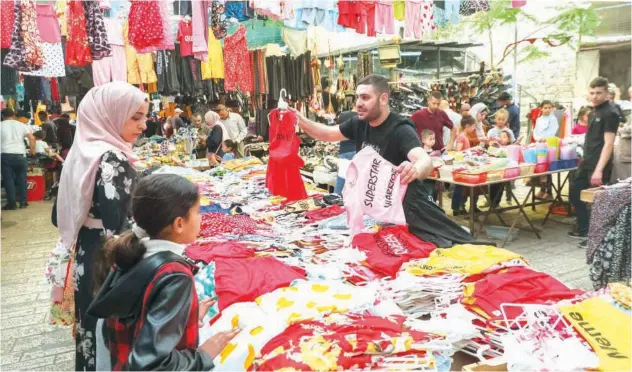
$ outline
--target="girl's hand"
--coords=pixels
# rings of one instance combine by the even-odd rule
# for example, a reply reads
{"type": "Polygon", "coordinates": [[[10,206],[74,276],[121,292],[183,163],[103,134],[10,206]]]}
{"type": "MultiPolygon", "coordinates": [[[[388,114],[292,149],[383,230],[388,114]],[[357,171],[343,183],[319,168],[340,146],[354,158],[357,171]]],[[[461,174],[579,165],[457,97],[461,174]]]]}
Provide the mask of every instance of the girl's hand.
{"type": "Polygon", "coordinates": [[[209,309],[216,304],[216,301],[210,298],[208,298],[201,301],[200,300],[199,307],[199,328],[203,327],[203,320],[209,309]]]}
{"type": "Polygon", "coordinates": [[[206,341],[200,348],[205,352],[213,359],[220,354],[223,350],[233,338],[241,332],[241,329],[235,329],[228,331],[220,332],[216,334],[206,341]]]}

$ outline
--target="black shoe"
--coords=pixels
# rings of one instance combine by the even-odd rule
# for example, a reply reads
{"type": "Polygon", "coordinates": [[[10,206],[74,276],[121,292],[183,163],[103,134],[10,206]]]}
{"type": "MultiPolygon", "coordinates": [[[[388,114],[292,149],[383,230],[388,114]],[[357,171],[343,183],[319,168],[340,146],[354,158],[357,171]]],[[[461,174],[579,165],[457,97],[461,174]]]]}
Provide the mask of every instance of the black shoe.
{"type": "Polygon", "coordinates": [[[9,205],[2,207],[1,210],[4,211],[10,211],[19,209],[16,207],[18,206],[7,206],[9,205]]]}
{"type": "Polygon", "coordinates": [[[20,202],[20,204],[19,208],[22,209],[27,208],[29,206],[28,202],[20,202]]]}
{"type": "Polygon", "coordinates": [[[584,240],[580,242],[577,247],[580,249],[587,249],[588,240],[584,240]]]}
{"type": "Polygon", "coordinates": [[[572,238],[585,240],[587,238],[587,234],[582,234],[578,232],[572,231],[567,234],[568,236],[568,237],[572,238]]]}

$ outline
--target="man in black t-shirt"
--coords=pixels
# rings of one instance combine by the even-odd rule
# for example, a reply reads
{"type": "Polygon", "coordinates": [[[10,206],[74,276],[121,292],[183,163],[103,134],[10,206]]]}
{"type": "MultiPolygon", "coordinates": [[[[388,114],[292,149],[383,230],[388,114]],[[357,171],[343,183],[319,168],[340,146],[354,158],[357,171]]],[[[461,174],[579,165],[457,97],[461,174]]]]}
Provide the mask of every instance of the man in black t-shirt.
{"type": "Polygon", "coordinates": [[[576,210],[578,230],[568,233],[569,237],[578,238],[585,240],[579,246],[585,249],[589,225],[589,212],[587,206],[580,198],[581,191],[593,186],[600,186],[608,182],[612,168],[612,155],[614,147],[614,142],[619,123],[619,114],[617,109],[608,99],[608,80],[599,76],[590,83],[590,95],[594,110],[589,116],[589,124],[584,143],[584,156],[574,178],[570,192],[570,199],[576,210]]]}
{"type": "Polygon", "coordinates": [[[433,169],[431,159],[423,149],[412,122],[390,111],[389,106],[389,84],[385,77],[378,75],[369,75],[358,82],[356,92],[356,110],[358,115],[337,126],[329,126],[311,121],[295,110],[300,127],[317,140],[332,142],[354,140],[357,152],[366,146],[371,146],[385,159],[396,166],[401,175],[401,182],[409,185],[403,203],[406,220],[409,226],[409,231],[422,239],[433,243],[440,247],[450,247],[456,243],[473,243],[473,237],[453,221],[433,201],[420,180],[425,179],[433,169]]]}
{"type": "Polygon", "coordinates": [[[41,128],[44,135],[44,141],[53,149],[57,149],[57,128],[54,122],[50,121],[48,113],[45,111],[38,112],[38,116],[41,122],[41,128]]]}

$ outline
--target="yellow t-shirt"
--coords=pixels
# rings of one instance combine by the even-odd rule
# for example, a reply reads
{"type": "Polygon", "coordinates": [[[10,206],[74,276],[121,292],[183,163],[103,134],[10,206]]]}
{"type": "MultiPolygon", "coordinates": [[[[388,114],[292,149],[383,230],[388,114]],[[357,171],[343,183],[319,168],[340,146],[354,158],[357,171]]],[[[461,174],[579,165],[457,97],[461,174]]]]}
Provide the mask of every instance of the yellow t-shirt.
{"type": "Polygon", "coordinates": [[[153,53],[143,53],[141,54],[137,53],[136,49],[129,44],[128,37],[128,24],[126,21],[122,26],[123,36],[125,47],[125,52],[127,68],[127,81],[131,84],[142,84],[156,83],[158,79],[154,69],[153,53]]]}
{"type": "Polygon", "coordinates": [[[594,297],[573,305],[561,306],[560,309],[566,318],[591,346],[599,358],[599,369],[606,371],[632,371],[631,337],[632,317],[602,298],[594,297]]]}
{"type": "Polygon", "coordinates": [[[215,38],[212,29],[209,28],[208,35],[208,58],[206,62],[202,61],[201,66],[202,80],[213,79],[223,79],[225,75],[224,70],[224,62],[222,45],[220,41],[215,38]]]}
{"type": "Polygon", "coordinates": [[[403,0],[395,0],[393,5],[394,9],[394,18],[397,20],[401,21],[405,20],[405,1],[403,0]]]}

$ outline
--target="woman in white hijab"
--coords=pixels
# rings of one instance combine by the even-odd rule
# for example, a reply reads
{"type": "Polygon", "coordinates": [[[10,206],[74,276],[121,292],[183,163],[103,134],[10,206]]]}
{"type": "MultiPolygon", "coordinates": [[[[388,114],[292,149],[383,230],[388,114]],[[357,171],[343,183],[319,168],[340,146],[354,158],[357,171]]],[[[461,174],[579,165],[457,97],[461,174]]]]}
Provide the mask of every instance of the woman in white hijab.
{"type": "MultiPolygon", "coordinates": [[[[94,265],[104,263],[98,260],[101,250],[101,241],[103,236],[118,234],[130,227],[128,217],[136,176],[136,172],[132,165],[137,160],[131,146],[146,128],[145,123],[149,106],[144,93],[126,82],[114,82],[90,89],[78,107],[77,128],[73,145],[67,157],[61,177],[58,197],[53,212],[53,223],[58,227],[62,243],[69,253],[74,248],[74,315],[76,331],[76,348],[75,371],[95,371],[95,332],[97,319],[86,314],[95,290],[93,286],[94,265]]],[[[73,286],[73,279],[66,282],[73,286]]]]}
{"type": "Polygon", "coordinates": [[[481,142],[485,142],[486,138],[485,131],[483,125],[483,121],[486,117],[488,113],[488,107],[483,103],[478,103],[473,105],[469,112],[470,116],[472,116],[476,121],[476,133],[477,137],[481,142]]]}
{"type": "Polygon", "coordinates": [[[224,154],[222,148],[222,143],[229,138],[228,132],[221,121],[219,114],[214,111],[208,111],[205,115],[204,119],[208,127],[211,129],[206,141],[207,147],[207,157],[210,166],[214,166],[220,162],[224,154]]]}

